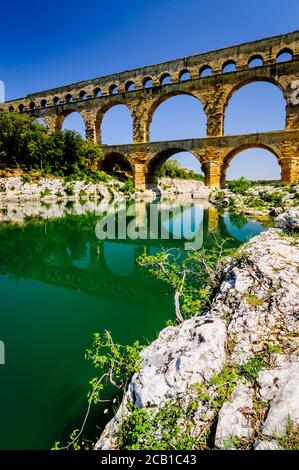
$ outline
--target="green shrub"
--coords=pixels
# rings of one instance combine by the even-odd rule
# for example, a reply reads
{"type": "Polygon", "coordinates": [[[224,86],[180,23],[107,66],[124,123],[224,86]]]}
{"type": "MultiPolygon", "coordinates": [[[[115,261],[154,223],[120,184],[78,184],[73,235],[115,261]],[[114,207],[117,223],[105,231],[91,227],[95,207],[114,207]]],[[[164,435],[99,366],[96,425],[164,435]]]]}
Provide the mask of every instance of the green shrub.
{"type": "Polygon", "coordinates": [[[227,182],[227,185],[230,190],[235,193],[239,193],[243,194],[245,192],[254,185],[253,184],[253,183],[245,178],[243,177],[241,177],[241,178],[227,182]]]}
{"type": "Polygon", "coordinates": [[[35,121],[35,118],[25,114],[13,113],[2,111],[0,113],[0,160],[2,168],[19,168],[26,171],[35,170],[41,170],[46,174],[50,174],[59,177],[69,177],[75,179],[88,179],[94,181],[103,180],[108,177],[104,172],[100,170],[100,165],[103,159],[103,154],[101,148],[96,144],[84,141],[78,133],[69,130],[56,132],[50,135],[48,135],[44,126],[35,121]]]}
{"type": "Polygon", "coordinates": [[[165,177],[181,179],[192,179],[200,181],[204,181],[204,176],[196,173],[190,172],[182,168],[181,167],[179,161],[175,160],[167,160],[163,165],[160,170],[159,175],[161,177],[165,177]]]}

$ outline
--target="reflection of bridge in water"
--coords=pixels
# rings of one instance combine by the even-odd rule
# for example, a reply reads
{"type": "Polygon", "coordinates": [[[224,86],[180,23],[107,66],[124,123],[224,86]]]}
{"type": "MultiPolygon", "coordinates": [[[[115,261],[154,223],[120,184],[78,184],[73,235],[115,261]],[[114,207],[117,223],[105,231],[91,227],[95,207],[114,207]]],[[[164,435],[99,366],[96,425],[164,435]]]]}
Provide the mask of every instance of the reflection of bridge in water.
{"type": "MultiPolygon", "coordinates": [[[[18,279],[31,279],[73,290],[77,290],[90,295],[105,296],[119,300],[129,295],[132,303],[138,304],[147,298],[152,302],[156,294],[156,281],[138,266],[135,261],[140,254],[155,254],[161,247],[168,248],[172,247],[183,248],[186,240],[97,240],[94,230],[98,219],[93,216],[80,216],[66,222],[65,219],[49,221],[43,223],[32,221],[21,227],[13,226],[2,226],[0,233],[0,273],[12,276],[18,279]],[[144,289],[145,277],[147,289],[144,289]]],[[[228,224],[226,219],[219,215],[217,209],[210,207],[204,210],[201,205],[197,204],[202,214],[198,229],[202,236],[203,246],[210,247],[215,241],[215,236],[219,239],[232,238],[231,229],[232,223],[228,224]]],[[[142,219],[141,212],[144,215],[145,204],[142,209],[139,205],[139,223],[142,219]]],[[[236,240],[232,240],[227,243],[236,245],[236,240]]]]}

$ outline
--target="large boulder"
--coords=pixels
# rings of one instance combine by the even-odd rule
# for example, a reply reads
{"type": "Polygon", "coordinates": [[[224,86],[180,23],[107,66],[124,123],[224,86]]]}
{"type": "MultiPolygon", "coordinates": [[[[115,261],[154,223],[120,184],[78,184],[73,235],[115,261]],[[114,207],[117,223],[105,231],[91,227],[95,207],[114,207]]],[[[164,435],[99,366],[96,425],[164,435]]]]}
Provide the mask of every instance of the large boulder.
{"type": "Polygon", "coordinates": [[[299,207],[294,208],[290,209],[277,217],[275,221],[276,228],[280,228],[288,232],[299,232],[299,207]]]}

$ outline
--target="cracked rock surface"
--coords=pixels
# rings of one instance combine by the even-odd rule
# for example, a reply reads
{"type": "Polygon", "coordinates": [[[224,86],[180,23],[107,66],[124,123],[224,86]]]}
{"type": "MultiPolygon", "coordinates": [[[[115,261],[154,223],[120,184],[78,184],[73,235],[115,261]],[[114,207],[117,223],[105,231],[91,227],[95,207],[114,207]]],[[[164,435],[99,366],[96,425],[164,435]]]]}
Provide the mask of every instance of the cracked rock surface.
{"type": "Polygon", "coordinates": [[[142,352],[142,370],[134,375],[116,415],[107,425],[95,447],[97,449],[117,449],[117,432],[122,419],[130,413],[128,403],[148,410],[159,409],[170,399],[195,400],[189,388],[195,383],[203,384],[212,401],[208,403],[198,396],[198,407],[194,417],[196,433],[200,434],[204,426],[210,425],[210,437],[213,441],[212,448],[238,448],[238,444],[243,443],[247,448],[259,450],[280,448],[279,437],[286,435],[288,422],[299,425],[299,275],[299,239],[281,232],[282,220],[288,220],[287,231],[296,232],[299,220],[299,211],[292,209],[277,220],[278,229],[271,229],[252,239],[243,249],[244,254],[238,260],[225,268],[224,279],[208,313],[204,316],[191,318],[178,326],[165,328],[156,340],[142,352]],[[239,377],[231,394],[217,410],[210,406],[216,392],[210,380],[215,374],[221,372],[226,365],[239,371],[239,377]],[[255,377],[241,372],[249,362],[258,356],[264,361],[255,377]]]}

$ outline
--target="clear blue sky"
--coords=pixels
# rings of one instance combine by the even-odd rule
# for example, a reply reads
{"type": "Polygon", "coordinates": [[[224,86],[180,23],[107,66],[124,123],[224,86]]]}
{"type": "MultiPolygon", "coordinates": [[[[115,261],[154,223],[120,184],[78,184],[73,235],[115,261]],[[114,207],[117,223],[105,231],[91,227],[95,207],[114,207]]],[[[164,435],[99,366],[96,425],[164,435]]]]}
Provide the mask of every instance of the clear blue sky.
{"type": "MultiPolygon", "coordinates": [[[[30,92],[53,87],[89,78],[222,47],[291,31],[298,29],[299,0],[252,0],[245,3],[238,0],[217,1],[211,2],[196,0],[163,0],[148,2],[134,1],[129,2],[92,0],[83,2],[48,0],[42,1],[30,0],[1,3],[1,42],[0,79],[6,84],[6,99],[22,96],[30,92]]],[[[265,89],[266,96],[261,89],[241,97],[234,103],[235,113],[226,124],[226,133],[237,133],[241,123],[245,130],[262,130],[261,125],[276,129],[282,120],[281,103],[276,91],[265,89]],[[258,104],[258,110],[253,108],[253,104],[258,104]]],[[[168,135],[172,139],[203,134],[204,125],[198,103],[187,101],[188,97],[184,97],[186,101],[172,100],[164,104],[154,117],[152,128],[152,140],[168,135]]],[[[122,141],[130,139],[126,122],[122,118],[123,112],[119,106],[118,112],[111,110],[110,122],[104,122],[103,134],[111,141],[115,139],[122,141]]],[[[266,161],[259,167],[267,174],[269,167],[266,161]]],[[[249,166],[256,167],[252,160],[249,166]]],[[[248,166],[243,168],[248,172],[248,166]]],[[[259,162],[264,161],[261,156],[259,162]]]]}

